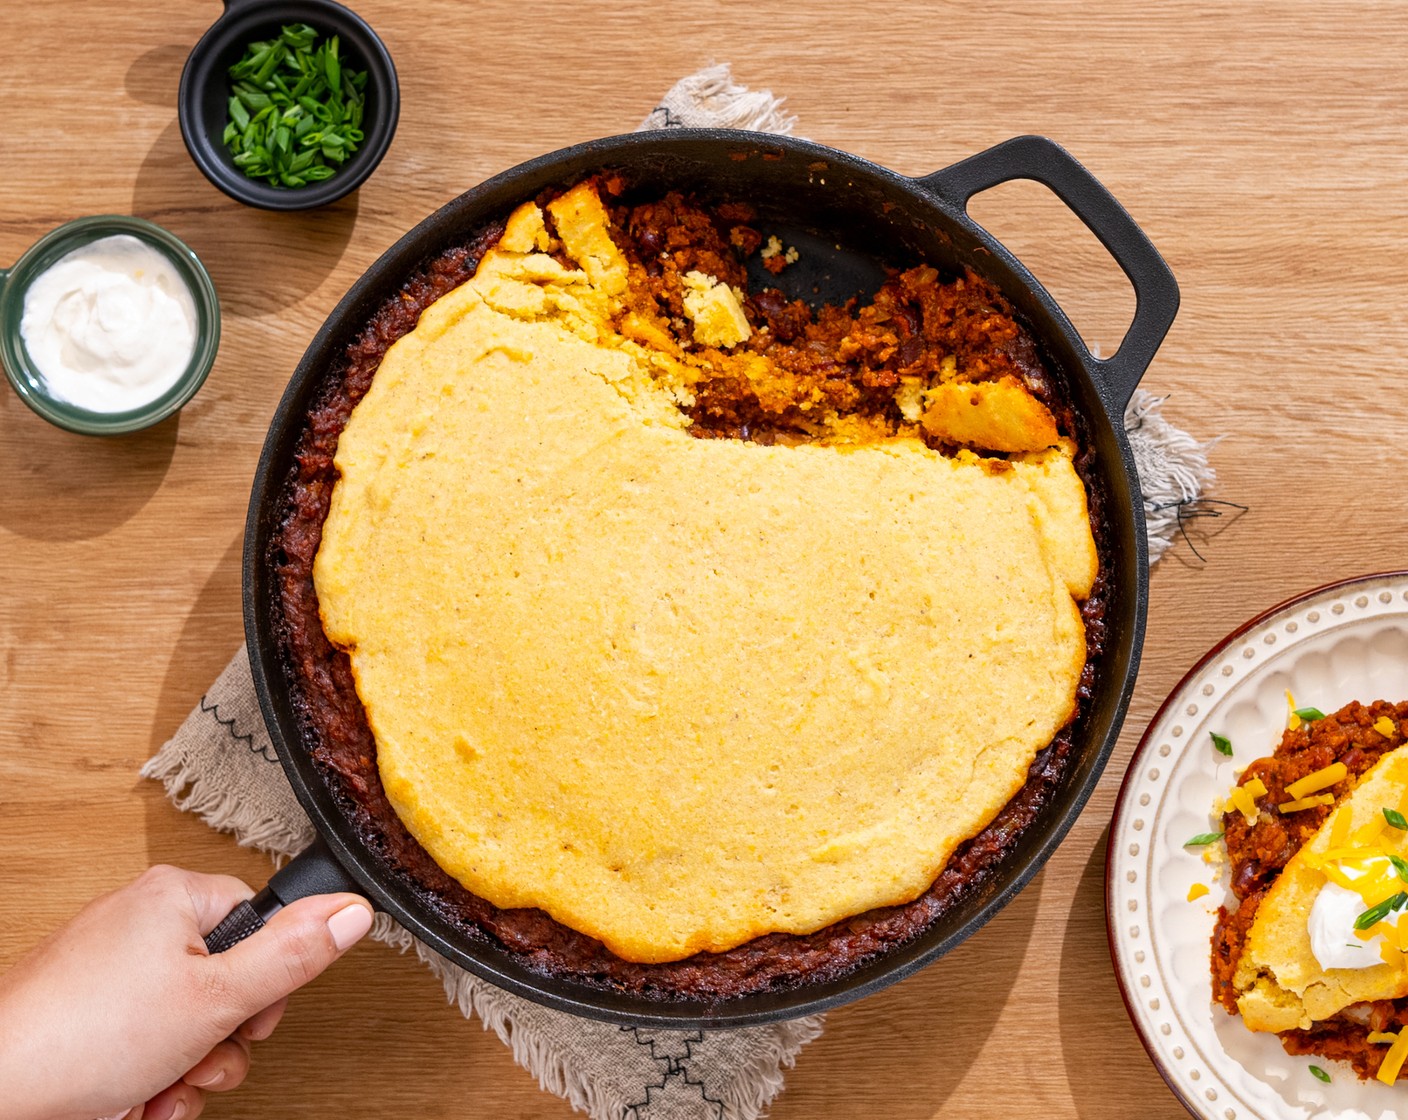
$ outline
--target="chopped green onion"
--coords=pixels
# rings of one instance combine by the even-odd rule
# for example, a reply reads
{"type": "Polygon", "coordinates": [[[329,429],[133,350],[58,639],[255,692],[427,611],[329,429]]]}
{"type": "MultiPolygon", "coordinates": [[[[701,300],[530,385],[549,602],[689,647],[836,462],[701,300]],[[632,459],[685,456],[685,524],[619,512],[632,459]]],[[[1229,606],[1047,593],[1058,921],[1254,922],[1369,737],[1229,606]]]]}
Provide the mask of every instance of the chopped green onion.
{"type": "Polygon", "coordinates": [[[1355,923],[1355,929],[1360,930],[1368,929],[1382,920],[1391,912],[1408,903],[1408,893],[1400,892],[1389,898],[1384,900],[1360,914],[1355,923]]]}
{"type": "Polygon", "coordinates": [[[341,70],[337,54],[339,42],[338,37],[334,36],[324,48],[324,62],[328,86],[337,94],[341,95],[341,70]]]}
{"type": "Polygon", "coordinates": [[[228,121],[221,136],[236,166],[251,178],[294,188],[331,177],[361,145],[367,71],[344,69],[337,35],[316,46],[319,33],[307,24],[284,25],[278,38],[250,43],[243,57],[229,69],[232,91],[228,103],[228,121]]]}
{"type": "Polygon", "coordinates": [[[1395,829],[1404,830],[1408,830],[1408,823],[1403,814],[1396,810],[1388,808],[1383,808],[1383,814],[1388,824],[1395,829]]]}
{"type": "Polygon", "coordinates": [[[1395,870],[1399,878],[1408,883],[1408,862],[1396,855],[1389,854],[1388,858],[1395,870]]]}
{"type": "Polygon", "coordinates": [[[1229,739],[1226,737],[1214,732],[1210,732],[1211,739],[1214,747],[1219,753],[1230,757],[1233,753],[1233,749],[1229,739]]]}
{"type": "Polygon", "coordinates": [[[1319,720],[1326,718],[1324,713],[1315,707],[1306,707],[1294,709],[1294,714],[1303,721],[1309,722],[1319,720]]]}
{"type": "Polygon", "coordinates": [[[1309,1068],[1312,1075],[1322,1082],[1327,1083],[1331,1083],[1331,1076],[1322,1068],[1312,1064],[1309,1068]]]}
{"type": "Polygon", "coordinates": [[[1197,835],[1184,843],[1184,847],[1206,846],[1215,842],[1223,837],[1224,832],[1210,832],[1197,835]]]}

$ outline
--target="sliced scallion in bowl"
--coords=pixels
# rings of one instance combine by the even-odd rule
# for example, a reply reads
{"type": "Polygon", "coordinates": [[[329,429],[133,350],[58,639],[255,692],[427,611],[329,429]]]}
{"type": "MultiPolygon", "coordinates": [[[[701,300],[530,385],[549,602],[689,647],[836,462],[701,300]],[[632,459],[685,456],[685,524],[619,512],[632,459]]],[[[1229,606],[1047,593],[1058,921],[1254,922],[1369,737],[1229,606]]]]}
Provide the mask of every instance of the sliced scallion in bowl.
{"type": "Polygon", "coordinates": [[[223,140],[235,163],[249,178],[294,189],[332,177],[365,138],[362,130],[367,72],[343,68],[337,35],[319,42],[318,31],[305,24],[284,25],[278,38],[251,43],[240,61],[230,68],[231,92],[223,140]]]}

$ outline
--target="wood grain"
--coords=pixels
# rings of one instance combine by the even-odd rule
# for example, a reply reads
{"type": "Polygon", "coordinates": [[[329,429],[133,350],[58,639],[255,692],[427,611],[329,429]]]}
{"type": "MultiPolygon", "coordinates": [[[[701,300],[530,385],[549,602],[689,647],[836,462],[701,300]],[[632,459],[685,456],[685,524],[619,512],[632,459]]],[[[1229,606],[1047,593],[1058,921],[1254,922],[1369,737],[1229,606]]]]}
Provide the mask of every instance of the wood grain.
{"type": "MultiPolygon", "coordinates": [[[[0,17],[10,50],[1,73],[0,264],[59,222],[88,213],[135,213],[171,228],[206,260],[222,298],[224,343],[208,385],[176,421],[108,443],[60,433],[0,392],[0,649],[0,968],[91,897],[158,860],[263,880],[265,862],[172,809],[135,771],[184,716],[239,642],[238,550],[249,480],[268,419],[299,354],[342,292],[406,227],[482,178],[549,149],[634,127],[675,79],[713,60],[730,60],[740,81],[786,94],[800,133],[916,175],[1016,134],[1037,131],[1061,140],[1120,197],[1167,257],[1183,288],[1183,312],[1145,380],[1177,422],[1218,445],[1219,496],[1249,507],[1243,515],[1199,522],[1154,573],[1147,649],[1137,694],[1120,747],[1087,810],[1039,879],[986,929],[924,974],[830,1016],[826,1035],[803,1053],[772,1113],[776,1119],[986,1117],[1013,1110],[1055,1118],[1176,1117],[1183,1113],[1142,1052],[1120,1004],[1106,950],[1101,906],[1104,834],[1126,759],[1159,701],[1205,648],[1251,614],[1306,587],[1368,571],[1408,567],[1408,513],[1401,464],[1408,433],[1402,378],[1408,361],[1408,77],[1398,57],[1408,34],[1408,8],[1395,0],[1217,4],[1125,0],[963,4],[900,0],[865,9],[851,2],[540,3],[365,0],[356,6],[385,37],[404,81],[401,126],[385,163],[356,196],[317,214],[273,215],[238,207],[202,179],[181,145],[173,104],[183,56],[220,9],[214,2],[98,0],[56,8],[3,2],[0,17]]],[[[572,1115],[513,1064],[507,1048],[450,1009],[424,969],[377,946],[364,946],[296,998],[276,1041],[261,1045],[250,1083],[206,1112],[228,1120],[307,1115],[544,1118],[572,1115]]],[[[975,201],[974,208],[1054,290],[1086,337],[1112,350],[1132,312],[1128,287],[1082,228],[1039,188],[1018,185],[975,201]]]]}

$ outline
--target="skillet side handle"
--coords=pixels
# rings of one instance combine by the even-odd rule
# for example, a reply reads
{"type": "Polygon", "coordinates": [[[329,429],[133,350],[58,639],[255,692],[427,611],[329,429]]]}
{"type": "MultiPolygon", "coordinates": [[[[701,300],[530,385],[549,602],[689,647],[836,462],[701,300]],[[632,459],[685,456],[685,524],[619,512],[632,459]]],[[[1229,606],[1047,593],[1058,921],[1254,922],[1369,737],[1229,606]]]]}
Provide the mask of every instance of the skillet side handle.
{"type": "Polygon", "coordinates": [[[363,894],[363,889],[345,871],[320,835],[311,845],[278,871],[254,898],[237,906],[204,938],[207,950],[212,954],[225,951],[260,930],[277,911],[298,899],[316,894],[345,892],[363,894]]]}
{"type": "Polygon", "coordinates": [[[1140,227],[1099,181],[1060,145],[1045,137],[1030,135],[1011,139],[916,181],[966,217],[968,201],[979,192],[1018,178],[1040,182],[1056,194],[1104,245],[1131,283],[1136,297],[1135,315],[1116,353],[1106,360],[1097,359],[1086,350],[1087,367],[1113,419],[1118,420],[1173,321],[1180,303],[1179,288],[1168,266],[1140,227]]]}

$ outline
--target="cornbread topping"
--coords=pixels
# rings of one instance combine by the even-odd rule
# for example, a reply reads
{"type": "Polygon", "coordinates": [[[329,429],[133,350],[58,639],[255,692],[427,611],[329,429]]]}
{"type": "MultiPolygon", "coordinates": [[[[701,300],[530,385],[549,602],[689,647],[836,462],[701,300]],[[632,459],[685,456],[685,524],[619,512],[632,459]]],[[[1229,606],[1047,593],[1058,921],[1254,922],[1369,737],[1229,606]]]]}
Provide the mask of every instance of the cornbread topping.
{"type": "Polygon", "coordinates": [[[1389,1047],[1408,1018],[1408,830],[1398,827],[1408,806],[1408,754],[1402,733],[1408,705],[1352,704],[1328,717],[1308,709],[1291,721],[1275,755],[1251,764],[1231,799],[1224,821],[1237,907],[1221,909],[1212,952],[1214,995],[1252,1030],[1277,1032],[1288,1051],[1350,1061],[1359,1075],[1393,1082],[1402,1060],[1389,1047]]]}
{"type": "MultiPolygon", "coordinates": [[[[340,439],[336,488],[314,571],[327,636],[350,653],[389,798],[412,833],[448,873],[499,907],[537,906],[631,961],[670,961],[781,931],[803,934],[864,910],[908,902],[929,886],[958,843],[976,834],[1021,786],[1033,757],[1071,717],[1086,649],[1076,600],[1088,595],[1097,567],[1082,485],[1062,442],[992,470],[969,451],[947,458],[911,437],[840,447],[694,440],[684,430],[696,372],[673,355],[617,333],[628,264],[606,235],[607,215],[588,186],[548,205],[574,270],[548,254],[490,250],[472,281],[439,300],[390,351],[340,439]],[[828,610],[799,610],[798,586],[828,610]],[[935,722],[926,736],[912,733],[918,713],[935,722]]],[[[723,284],[702,286],[686,273],[687,296],[703,294],[694,316],[696,339],[741,342],[739,297],[723,284]]]]}
{"type": "MultiPolygon", "coordinates": [[[[350,352],[352,364],[324,412],[315,412],[280,549],[289,558],[283,566],[287,617],[299,619],[312,596],[303,565],[310,563],[327,503],[323,447],[336,440],[348,410],[360,398],[369,382],[369,404],[388,386],[388,401],[435,403],[411,418],[409,426],[385,423],[380,434],[422,428],[411,440],[432,439],[435,445],[378,448],[360,409],[342,438],[339,461],[351,445],[354,466],[339,485],[337,504],[357,470],[356,462],[415,464],[410,474],[440,469],[431,464],[471,447],[477,455],[491,442],[509,469],[521,464],[537,470],[543,451],[525,446],[546,430],[550,462],[560,461],[555,449],[564,441],[589,455],[570,457],[571,468],[541,475],[516,493],[528,502],[501,506],[517,524],[505,522],[499,543],[512,545],[520,575],[494,585],[507,623],[496,628],[510,658],[519,655],[510,647],[515,626],[528,616],[512,611],[549,606],[553,634],[564,633],[567,645],[581,648],[558,650],[561,638],[538,648],[587,672],[558,673],[551,679],[531,670],[528,660],[495,683],[536,689],[526,707],[545,701],[541,712],[554,729],[581,720],[583,704],[570,701],[613,699],[604,689],[614,687],[620,694],[618,723],[654,719],[660,726],[679,726],[679,717],[670,713],[689,712],[677,700],[700,661],[696,656],[668,659],[680,632],[649,632],[654,644],[634,639],[633,628],[594,634],[573,622],[574,613],[556,609],[563,604],[598,611],[649,607],[644,620],[656,625],[673,614],[682,627],[691,620],[683,609],[697,602],[696,634],[709,634],[724,620],[723,634],[738,635],[741,643],[771,638],[770,649],[785,648],[791,635],[766,611],[775,605],[788,606],[794,627],[806,631],[812,622],[806,615],[830,609],[833,585],[845,590],[844,572],[827,572],[814,560],[801,581],[777,579],[799,554],[810,554],[803,545],[854,550],[870,574],[863,608],[884,619],[909,620],[917,601],[885,586],[890,574],[871,564],[890,563],[896,549],[915,548],[915,539],[932,530],[933,516],[913,527],[897,503],[868,494],[874,524],[847,523],[848,494],[919,475],[921,481],[899,495],[907,507],[909,496],[931,508],[935,503],[976,497],[1000,513],[999,525],[1025,524],[1018,548],[1032,561],[1030,569],[1018,574],[1017,586],[1046,585],[1046,591],[1036,605],[1048,620],[1036,642],[1068,641],[1070,665],[1063,685],[1058,667],[1043,664],[1045,687],[1070,692],[1048,717],[1050,725],[1021,748],[1017,761],[1003,766],[996,758],[1012,744],[1003,742],[994,753],[965,746],[947,755],[962,761],[956,776],[970,783],[969,770],[983,782],[998,776],[986,823],[980,812],[947,843],[950,857],[919,874],[902,898],[920,898],[893,909],[868,910],[870,899],[843,900],[842,920],[826,925],[827,915],[801,919],[797,927],[817,932],[758,934],[745,920],[739,948],[681,959],[677,964],[630,964],[535,909],[498,909],[478,893],[469,893],[425,857],[424,849],[401,826],[385,797],[399,795],[385,758],[396,734],[382,734],[381,713],[387,708],[375,699],[351,708],[340,697],[347,695],[350,663],[335,651],[317,653],[322,635],[295,623],[290,632],[290,656],[312,670],[311,656],[328,668],[301,672],[316,753],[330,767],[330,781],[341,784],[355,805],[353,817],[367,822],[369,842],[429,891],[434,905],[476,924],[549,969],[653,995],[723,995],[836,975],[888,946],[910,939],[964,891],[979,883],[1039,808],[1053,782],[1060,778],[1070,746],[1069,728],[1061,727],[1089,680],[1081,616],[1099,648],[1099,593],[1091,595],[1079,612],[1069,582],[1088,592],[1095,570],[1085,492],[1071,467],[1073,448],[1067,435],[1040,451],[993,456],[960,451],[960,445],[919,425],[927,392],[943,380],[998,381],[1005,374],[1019,375],[1035,400],[1069,432],[1069,416],[1034,364],[1029,345],[1004,317],[998,299],[973,278],[945,284],[928,268],[895,275],[872,304],[844,316],[824,307],[814,318],[804,305],[778,299],[779,293],[747,294],[737,258],[730,257],[726,244],[747,248],[749,231],[741,223],[719,230],[718,241],[702,213],[673,198],[614,210],[603,243],[593,232],[592,202],[577,191],[558,198],[544,208],[526,207],[516,212],[481,263],[471,282],[457,291],[450,291],[460,277],[469,277],[480,249],[448,257],[408,290],[403,300],[388,305],[365,340],[350,352]],[[669,512],[685,529],[704,525],[713,534],[749,529],[747,517],[754,512],[743,499],[753,485],[769,504],[770,518],[758,518],[764,541],[778,535],[778,553],[769,569],[766,556],[753,557],[741,549],[725,557],[729,582],[691,567],[689,553],[669,538],[671,534],[631,528],[631,517],[643,524],[667,506],[662,494],[672,489],[692,500],[674,503],[669,512]],[[703,343],[684,304],[689,287],[685,277],[695,271],[729,290],[745,313],[750,337],[729,345],[703,343]],[[504,414],[531,417],[527,435],[501,431],[503,425],[475,428],[474,409],[467,409],[469,426],[451,432],[436,427],[445,423],[439,391],[449,383],[488,394],[519,394],[518,404],[537,406],[504,414]],[[651,657],[669,670],[659,674],[656,689],[622,693],[619,675],[610,677],[599,663],[613,636],[618,668],[637,668],[651,657]],[[623,462],[633,456],[647,468],[626,497],[603,485],[623,462]],[[534,371],[528,351],[547,344],[564,347],[574,361],[534,371]],[[594,535],[586,518],[575,523],[572,505],[585,492],[607,519],[594,535]],[[591,536],[615,539],[612,529],[621,524],[622,556],[636,558],[623,566],[603,563],[600,554],[610,551],[591,536]],[[835,356],[855,345],[853,353],[877,356],[868,373],[848,370],[835,356]],[[837,491],[837,511],[814,493],[821,479],[828,485],[839,474],[851,484],[837,491]],[[594,597],[571,585],[580,571],[607,576],[594,597]],[[678,568],[672,590],[678,593],[671,602],[649,594],[663,582],[658,573],[678,568]],[[727,603],[727,584],[734,579],[762,592],[727,603]],[[527,536],[562,543],[561,556],[527,548],[527,536]],[[403,336],[416,312],[449,290],[450,295],[421,316],[421,330],[403,336]],[[625,290],[607,245],[615,239],[627,265],[625,290]],[[1059,528],[1079,522],[1078,547],[1066,548],[1059,528]],[[447,380],[443,375],[468,353],[475,353],[471,377],[460,367],[447,380]],[[437,379],[424,370],[448,354],[455,357],[437,379]],[[888,542],[875,526],[901,526],[901,540],[888,542]],[[402,363],[399,354],[429,353],[441,358],[402,363]],[[805,501],[793,501],[788,486],[794,482],[805,501]],[[468,330],[477,340],[475,348],[462,346],[468,330]],[[487,335],[481,329],[489,318],[499,325],[487,335]],[[911,402],[914,418],[907,417],[902,402],[911,402]],[[941,473],[946,481],[935,483],[927,473],[941,473]],[[364,725],[370,715],[377,742],[364,725]],[[711,523],[705,505],[717,506],[711,523]],[[704,486],[700,475],[709,475],[712,486],[704,486]],[[730,612],[744,622],[728,622],[730,612]],[[822,538],[830,517],[830,536],[822,538]]],[[[931,698],[949,686],[939,675],[885,659],[885,640],[895,641],[894,633],[852,642],[844,627],[832,625],[831,644],[813,663],[853,698],[860,697],[871,714],[882,713],[881,733],[899,741],[898,732],[885,732],[886,717],[897,727],[901,717],[884,711],[897,695],[931,698]]],[[[814,771],[831,768],[830,797],[807,798],[802,816],[825,825],[825,814],[845,810],[838,777],[849,779],[860,755],[847,739],[873,733],[863,714],[848,709],[821,689],[823,702],[841,719],[830,733],[838,752],[815,755],[814,771]]],[[[708,781],[725,753],[682,737],[641,740],[648,749],[630,761],[649,760],[651,751],[676,763],[671,779],[677,782],[682,772],[708,781]]],[[[738,741],[782,754],[793,744],[777,734],[778,722],[735,705],[725,712],[728,696],[696,693],[731,721],[753,719],[757,732],[738,741]]],[[[480,765],[487,753],[504,758],[477,726],[474,735],[446,740],[452,754],[440,758],[456,770],[480,765]]],[[[665,794],[631,785],[606,804],[624,804],[629,813],[670,806],[669,796],[690,792],[689,782],[670,787],[665,794]]],[[[832,836],[813,843],[803,851],[805,867],[844,867],[858,846],[832,843],[832,836]]],[[[596,840],[603,820],[628,835],[638,822],[618,822],[581,798],[566,803],[586,816],[595,813],[577,839],[596,840]]],[[[659,939],[642,949],[620,940],[612,946],[636,955],[662,958],[692,951],[688,940],[659,939]]],[[[698,800],[682,815],[692,829],[710,815],[728,811],[727,797],[698,800]]],[[[766,659],[721,663],[720,680],[738,681],[740,665],[766,683],[766,659]]],[[[443,505],[428,509],[424,521],[428,539],[450,532],[443,505]]],[[[906,712],[913,738],[914,719],[927,731],[933,726],[942,749],[945,719],[906,712]]],[[[563,782],[575,780],[583,766],[597,759],[560,756],[563,782]]],[[[363,486],[362,497],[390,497],[393,505],[403,496],[398,488],[363,486]]],[[[914,586],[914,563],[893,568],[897,583],[914,586]]],[[[778,701],[759,687],[744,698],[777,708],[778,701]]],[[[472,482],[466,496],[472,504],[493,488],[472,482]]],[[[547,857],[572,870],[578,857],[547,851],[547,857]]],[[[992,544],[961,541],[952,546],[994,554],[992,544]]],[[[971,717],[954,709],[954,718],[970,742],[971,717]]],[[[992,726],[1014,717],[1004,709],[982,715],[992,726]]],[[[394,550],[384,552],[385,571],[400,571],[394,550]]],[[[714,215],[721,223],[747,221],[739,211],[714,215]]],[[[1010,640],[1021,628],[991,627],[993,635],[1010,640]]],[[[329,542],[340,533],[336,512],[327,526],[329,542]]],[[[438,806],[429,814],[433,825],[449,819],[438,806]]],[[[411,822],[419,804],[396,806],[411,822]]],[[[665,870],[656,880],[669,889],[675,880],[665,870]]],[[[489,739],[506,737],[488,720],[489,739]]],[[[758,531],[739,532],[739,540],[758,539],[758,531]]],[[[319,588],[323,586],[324,558],[319,556],[319,588]]],[[[705,710],[716,732],[723,722],[705,710]]],[[[337,609],[321,604],[330,621],[337,609]]],[[[487,543],[478,560],[491,560],[487,543]]],[[[470,577],[482,588],[478,566],[470,577]]],[[[948,782],[947,789],[964,789],[962,782],[948,782]]],[[[884,828],[877,830],[880,842],[889,842],[884,828]]],[[[848,599],[840,595],[837,606],[848,607],[848,599]]],[[[331,620],[328,628],[347,640],[331,620]]],[[[353,660],[363,648],[359,634],[353,660]]],[[[435,781],[424,785],[433,798],[435,781]]],[[[348,505],[360,515],[363,503],[348,505]]],[[[637,889],[638,900],[651,892],[637,889]]]]}

